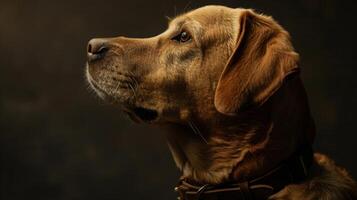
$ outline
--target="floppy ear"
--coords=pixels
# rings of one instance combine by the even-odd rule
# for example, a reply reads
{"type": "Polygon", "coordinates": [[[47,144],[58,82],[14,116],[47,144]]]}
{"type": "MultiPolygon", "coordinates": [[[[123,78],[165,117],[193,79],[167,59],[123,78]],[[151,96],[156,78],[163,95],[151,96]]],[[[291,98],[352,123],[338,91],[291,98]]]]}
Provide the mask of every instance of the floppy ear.
{"type": "Polygon", "coordinates": [[[289,34],[279,25],[272,18],[256,14],[250,10],[245,10],[240,16],[239,24],[240,23],[236,46],[230,58],[221,75],[216,89],[214,102],[217,110],[223,114],[234,115],[241,110],[253,106],[260,106],[281,86],[284,80],[288,75],[298,71],[297,60],[298,62],[298,54],[294,50],[290,42],[289,34]]]}

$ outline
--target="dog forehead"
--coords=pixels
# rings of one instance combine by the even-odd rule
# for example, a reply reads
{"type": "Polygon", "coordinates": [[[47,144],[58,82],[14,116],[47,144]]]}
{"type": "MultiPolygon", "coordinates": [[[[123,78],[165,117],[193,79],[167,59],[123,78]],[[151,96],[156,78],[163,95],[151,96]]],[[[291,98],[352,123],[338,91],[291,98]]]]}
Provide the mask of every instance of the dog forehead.
{"type": "Polygon", "coordinates": [[[223,6],[209,5],[211,6],[205,6],[191,11],[186,14],[186,16],[202,23],[219,23],[223,21],[229,20],[229,21],[235,18],[239,17],[240,11],[242,9],[235,9],[223,6]]]}
{"type": "Polygon", "coordinates": [[[205,6],[188,12],[178,16],[171,21],[170,22],[169,27],[179,27],[183,24],[188,24],[192,27],[199,27],[205,29],[213,29],[219,32],[220,28],[218,27],[224,27],[224,30],[230,32],[234,33],[238,31],[239,27],[238,26],[238,22],[243,12],[248,9],[240,8],[231,8],[223,6],[209,5],[210,6],[205,6]]]}
{"type": "Polygon", "coordinates": [[[196,15],[194,14],[203,15],[216,15],[217,13],[224,12],[228,12],[235,9],[229,7],[217,5],[208,5],[206,6],[200,7],[196,9],[192,10],[186,13],[189,15],[196,15]]]}

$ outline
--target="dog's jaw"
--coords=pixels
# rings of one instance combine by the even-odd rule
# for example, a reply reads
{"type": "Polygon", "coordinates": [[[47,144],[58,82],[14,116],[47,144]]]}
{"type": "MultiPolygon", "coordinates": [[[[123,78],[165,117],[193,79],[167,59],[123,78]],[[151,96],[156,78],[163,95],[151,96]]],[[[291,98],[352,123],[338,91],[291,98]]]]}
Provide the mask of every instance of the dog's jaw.
{"type": "MultiPolygon", "coordinates": [[[[87,64],[86,67],[86,73],[85,71],[87,81],[89,85],[96,93],[101,99],[105,101],[116,105],[128,115],[134,122],[138,122],[153,123],[159,120],[160,113],[162,113],[157,110],[148,108],[134,104],[137,103],[131,100],[135,98],[130,98],[130,95],[124,93],[128,92],[122,92],[122,88],[119,87],[120,80],[117,80],[119,83],[116,83],[116,89],[106,87],[105,85],[100,84],[101,81],[97,82],[93,77],[90,72],[89,68],[92,67],[87,64]]],[[[130,86],[130,91],[134,93],[132,96],[135,96],[135,92],[133,86],[130,86]]],[[[110,79],[106,77],[105,79],[110,79]]],[[[114,84],[109,84],[112,85],[114,84]]]]}

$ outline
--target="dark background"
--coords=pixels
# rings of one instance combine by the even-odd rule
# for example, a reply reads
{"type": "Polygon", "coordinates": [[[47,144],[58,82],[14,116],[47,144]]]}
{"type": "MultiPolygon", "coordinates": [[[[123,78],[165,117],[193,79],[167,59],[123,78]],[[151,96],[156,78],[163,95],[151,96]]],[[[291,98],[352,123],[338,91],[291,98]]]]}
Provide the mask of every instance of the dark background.
{"type": "Polygon", "coordinates": [[[326,153],[351,172],[357,178],[357,135],[354,115],[357,111],[357,94],[355,38],[356,37],[353,1],[321,0],[253,0],[217,1],[201,0],[197,1],[169,0],[131,1],[109,0],[105,1],[91,0],[84,1],[14,0],[0,0],[0,159],[0,198],[6,200],[34,199],[38,200],[99,199],[149,199],[164,200],[177,198],[172,189],[179,174],[159,130],[145,125],[135,125],[117,110],[103,103],[89,90],[84,78],[85,50],[87,41],[93,37],[124,35],[135,37],[145,37],[157,34],[165,30],[167,23],[165,16],[172,17],[184,11],[208,4],[219,4],[235,7],[249,7],[273,16],[291,33],[295,47],[301,55],[302,74],[309,97],[318,132],[315,147],[318,151],[326,153]]]}

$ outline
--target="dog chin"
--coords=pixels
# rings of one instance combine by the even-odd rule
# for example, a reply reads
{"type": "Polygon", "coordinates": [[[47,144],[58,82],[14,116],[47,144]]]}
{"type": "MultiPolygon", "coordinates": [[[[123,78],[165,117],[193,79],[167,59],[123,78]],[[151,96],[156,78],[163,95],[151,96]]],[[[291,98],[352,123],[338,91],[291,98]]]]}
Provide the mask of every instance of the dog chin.
{"type": "MultiPolygon", "coordinates": [[[[111,101],[114,99],[108,94],[107,93],[107,92],[98,85],[89,72],[89,71],[87,68],[86,73],[86,75],[87,81],[92,89],[93,89],[100,98],[106,101],[111,101]]],[[[88,64],[87,67],[88,68],[88,64]]]]}

